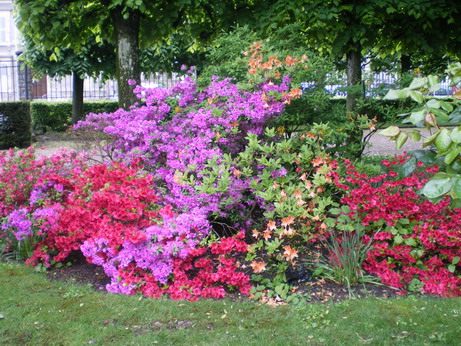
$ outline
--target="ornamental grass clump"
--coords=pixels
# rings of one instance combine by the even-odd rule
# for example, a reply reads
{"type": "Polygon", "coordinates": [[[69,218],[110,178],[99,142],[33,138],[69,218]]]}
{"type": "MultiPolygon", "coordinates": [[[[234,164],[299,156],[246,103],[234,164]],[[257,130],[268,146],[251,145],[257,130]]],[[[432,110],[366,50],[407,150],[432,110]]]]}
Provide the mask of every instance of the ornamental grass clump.
{"type": "Polygon", "coordinates": [[[314,263],[316,270],[315,274],[329,279],[333,281],[347,286],[349,295],[353,296],[351,287],[357,285],[367,283],[377,283],[378,279],[367,274],[363,268],[364,263],[372,246],[373,238],[364,239],[364,230],[358,225],[354,231],[346,231],[332,232],[327,239],[321,239],[321,242],[326,252],[319,257],[318,262],[314,263]]]}

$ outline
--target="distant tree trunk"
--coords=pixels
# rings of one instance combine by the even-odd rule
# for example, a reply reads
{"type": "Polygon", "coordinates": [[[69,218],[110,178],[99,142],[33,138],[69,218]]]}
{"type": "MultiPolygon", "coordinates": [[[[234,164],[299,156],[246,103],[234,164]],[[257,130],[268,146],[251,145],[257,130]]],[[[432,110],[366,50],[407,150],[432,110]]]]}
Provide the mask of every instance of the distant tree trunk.
{"type": "Polygon", "coordinates": [[[73,86],[72,93],[72,124],[76,124],[80,120],[83,118],[83,100],[84,84],[84,80],[75,72],[73,72],[73,78],[72,82],[73,86]]]}
{"type": "Polygon", "coordinates": [[[130,12],[128,18],[125,19],[120,9],[116,8],[111,13],[114,25],[116,36],[116,71],[118,86],[119,102],[119,106],[127,110],[131,105],[138,101],[133,92],[133,86],[128,85],[128,80],[134,80],[138,85],[140,82],[140,63],[139,40],[140,18],[140,13],[137,11],[130,12]]]}
{"type": "Polygon", "coordinates": [[[362,58],[361,53],[361,46],[360,42],[351,42],[349,46],[350,48],[346,54],[347,64],[347,86],[350,87],[356,86],[353,91],[347,91],[346,107],[346,111],[351,112],[356,109],[357,100],[363,96],[362,77],[361,62],[362,58]]]}
{"type": "MultiPolygon", "coordinates": [[[[347,64],[347,86],[352,88],[352,90],[348,90],[346,101],[346,111],[350,120],[354,120],[358,111],[357,101],[364,96],[364,92],[362,84],[362,74],[361,63],[362,59],[361,52],[361,46],[360,42],[350,42],[349,46],[349,50],[346,54],[347,64]]],[[[347,154],[354,158],[358,158],[363,151],[362,134],[363,136],[362,129],[358,127],[353,127],[352,130],[348,131],[348,137],[346,141],[347,154]]]]}
{"type": "Polygon", "coordinates": [[[401,71],[400,69],[401,75],[402,75],[407,72],[410,71],[411,67],[411,59],[409,55],[403,54],[402,54],[400,59],[401,71]]]}

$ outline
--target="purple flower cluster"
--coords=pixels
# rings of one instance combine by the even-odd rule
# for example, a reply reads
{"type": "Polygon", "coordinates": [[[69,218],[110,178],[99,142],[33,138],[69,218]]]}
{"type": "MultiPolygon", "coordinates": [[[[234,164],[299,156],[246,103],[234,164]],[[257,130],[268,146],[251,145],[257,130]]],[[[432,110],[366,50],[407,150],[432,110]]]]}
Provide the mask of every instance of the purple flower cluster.
{"type": "Polygon", "coordinates": [[[9,214],[6,221],[2,225],[2,230],[10,230],[14,235],[19,242],[23,241],[26,238],[32,236],[32,222],[29,217],[28,211],[26,208],[22,208],[16,210],[9,214]]]}
{"type": "MultiPolygon", "coordinates": [[[[104,132],[114,140],[108,145],[116,158],[126,161],[140,160],[147,169],[154,174],[158,180],[156,184],[164,194],[165,202],[173,205],[176,210],[187,211],[197,208],[205,213],[214,212],[218,213],[221,201],[226,199],[228,208],[237,207],[242,199],[241,193],[248,185],[230,175],[230,179],[234,180],[230,188],[225,191],[217,189],[212,193],[198,193],[196,188],[202,178],[200,174],[211,160],[221,163],[225,154],[234,155],[243,150],[247,142],[246,136],[250,133],[261,134],[265,124],[283,111],[284,105],[281,95],[289,90],[289,78],[284,78],[281,84],[265,83],[257,87],[251,92],[242,90],[228,79],[220,80],[215,76],[209,86],[202,91],[198,90],[196,83],[189,76],[183,81],[169,89],[136,87],[135,92],[144,105],[127,110],[119,109],[113,113],[91,114],[83,121],[76,125],[76,129],[89,129],[104,132]],[[196,178],[193,183],[182,181],[182,177],[191,172],[196,178]],[[228,203],[234,199],[234,206],[228,203]]],[[[222,172],[222,176],[228,176],[230,172],[222,172]]]]}
{"type": "Polygon", "coordinates": [[[101,238],[86,242],[81,246],[81,250],[85,257],[90,259],[92,263],[102,266],[106,274],[111,278],[111,283],[107,286],[108,292],[129,294],[135,287],[120,282],[119,277],[119,270],[125,270],[134,264],[138,268],[148,271],[154,276],[159,283],[166,284],[173,270],[173,261],[178,258],[185,259],[190,253],[209,232],[209,224],[203,213],[198,210],[192,210],[191,212],[178,215],[167,214],[163,215],[163,223],[149,227],[145,229],[146,241],[135,243],[128,241],[124,241],[121,249],[117,251],[110,247],[107,239],[101,238]]]}

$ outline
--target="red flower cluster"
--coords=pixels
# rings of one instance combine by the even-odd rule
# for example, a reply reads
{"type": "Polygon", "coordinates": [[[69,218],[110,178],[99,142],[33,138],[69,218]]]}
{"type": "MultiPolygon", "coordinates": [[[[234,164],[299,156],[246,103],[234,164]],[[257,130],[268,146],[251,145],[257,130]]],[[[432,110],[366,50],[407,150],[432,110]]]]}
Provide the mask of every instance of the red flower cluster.
{"type": "MultiPolygon", "coordinates": [[[[29,199],[32,190],[36,196],[29,207],[35,223],[40,229],[42,240],[35,244],[35,252],[25,263],[32,265],[43,263],[48,267],[52,261],[59,262],[65,260],[72,251],[81,251],[84,243],[104,238],[107,249],[107,255],[102,252],[97,254],[109,260],[108,254],[120,254],[124,247],[144,244],[148,247],[157,241],[148,238],[146,230],[154,225],[162,225],[162,217],[167,219],[177,217],[170,205],[162,208],[154,190],[153,176],[142,172],[136,165],[128,166],[121,163],[113,163],[109,166],[104,164],[85,167],[79,164],[64,174],[60,171],[54,170],[33,181],[33,186],[24,191],[23,195],[29,199]]],[[[195,300],[201,297],[223,298],[227,289],[233,288],[244,294],[249,294],[251,287],[249,276],[241,272],[235,254],[247,252],[247,245],[243,240],[244,232],[234,237],[223,239],[206,247],[195,248],[192,244],[188,256],[171,256],[172,271],[166,283],[161,284],[150,269],[142,268],[133,261],[127,265],[118,267],[116,263],[110,263],[115,267],[117,279],[124,287],[130,287],[126,293],[140,292],[149,297],[159,297],[167,293],[173,299],[182,299],[195,300]]],[[[183,234],[180,238],[180,243],[187,236],[183,234]]]]}
{"type": "Polygon", "coordinates": [[[28,205],[31,192],[41,175],[46,174],[61,174],[69,170],[69,165],[78,165],[84,168],[84,159],[78,156],[73,152],[62,152],[47,159],[44,158],[36,160],[34,149],[31,147],[22,152],[18,152],[11,149],[0,154],[0,218],[6,216],[17,208],[28,205]]]}
{"type": "Polygon", "coordinates": [[[56,262],[66,259],[72,251],[79,250],[82,243],[91,238],[103,237],[108,240],[111,248],[116,249],[126,240],[135,243],[145,240],[143,230],[150,225],[157,224],[158,214],[154,209],[158,209],[157,198],[152,188],[152,175],[140,176],[135,168],[130,168],[122,164],[113,163],[112,166],[102,165],[91,166],[83,172],[76,168],[68,179],[58,175],[46,175],[41,178],[41,183],[58,183],[64,186],[68,193],[63,196],[64,200],[60,202],[63,207],[56,225],[48,230],[46,237],[37,247],[37,254],[29,263],[33,262],[34,258],[43,258],[43,255],[37,255],[47,249],[53,255],[56,262]]]}
{"type": "MultiPolygon", "coordinates": [[[[415,173],[400,180],[393,171],[371,178],[358,172],[350,162],[346,162],[348,186],[341,183],[336,174],[336,186],[348,191],[342,202],[351,208],[350,218],[359,218],[370,234],[380,230],[375,236],[372,250],[369,253],[364,268],[371,273],[378,275],[385,284],[404,289],[420,289],[422,292],[446,296],[461,296],[461,279],[458,278],[459,268],[457,264],[461,255],[461,210],[451,208],[448,198],[434,204],[417,194],[417,190],[423,187],[428,178],[428,174],[436,172],[438,168],[430,167],[425,172],[415,173]]],[[[383,162],[389,169],[406,161],[405,157],[401,157],[393,162],[383,162]]]]}
{"type": "Polygon", "coordinates": [[[173,264],[172,284],[161,285],[151,273],[133,265],[124,269],[119,269],[118,274],[121,282],[128,286],[133,284],[137,288],[130,293],[140,292],[148,297],[157,298],[167,294],[174,300],[189,300],[194,301],[200,298],[223,298],[226,294],[226,288],[232,287],[243,294],[248,295],[252,286],[248,275],[238,270],[240,265],[235,256],[239,253],[243,254],[247,252],[247,245],[243,240],[244,234],[243,232],[233,237],[223,238],[218,243],[212,243],[210,247],[201,247],[196,249],[185,259],[176,259],[173,264]]]}

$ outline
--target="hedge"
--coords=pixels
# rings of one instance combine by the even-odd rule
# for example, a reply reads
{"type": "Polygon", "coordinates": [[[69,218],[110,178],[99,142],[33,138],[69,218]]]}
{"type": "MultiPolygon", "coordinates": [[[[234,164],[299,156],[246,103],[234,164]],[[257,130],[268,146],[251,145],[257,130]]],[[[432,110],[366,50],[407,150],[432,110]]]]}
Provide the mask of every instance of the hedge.
{"type": "MultiPolygon", "coordinates": [[[[39,102],[35,101],[31,103],[31,112],[33,128],[36,133],[44,133],[50,130],[61,132],[69,128],[71,124],[72,106],[72,102],[39,102]]],[[[118,106],[118,102],[114,101],[91,101],[89,102],[85,102],[83,106],[83,112],[84,116],[90,113],[112,112],[119,108],[118,106]]]]}
{"type": "Polygon", "coordinates": [[[2,150],[14,147],[25,148],[31,145],[32,140],[30,107],[29,102],[25,101],[20,102],[0,102],[0,150],[2,150]]]}

